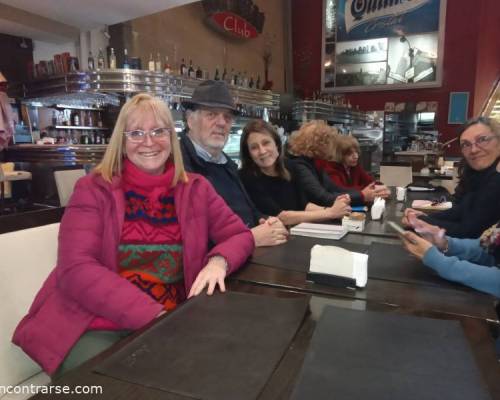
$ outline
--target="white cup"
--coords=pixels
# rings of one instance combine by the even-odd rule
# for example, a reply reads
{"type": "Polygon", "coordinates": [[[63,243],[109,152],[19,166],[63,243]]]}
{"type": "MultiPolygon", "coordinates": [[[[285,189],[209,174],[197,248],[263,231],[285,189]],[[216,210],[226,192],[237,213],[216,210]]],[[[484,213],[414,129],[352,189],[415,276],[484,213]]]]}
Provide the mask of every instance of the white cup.
{"type": "Polygon", "coordinates": [[[403,187],[397,187],[396,190],[396,195],[397,201],[404,201],[406,200],[407,188],[403,187]]]}

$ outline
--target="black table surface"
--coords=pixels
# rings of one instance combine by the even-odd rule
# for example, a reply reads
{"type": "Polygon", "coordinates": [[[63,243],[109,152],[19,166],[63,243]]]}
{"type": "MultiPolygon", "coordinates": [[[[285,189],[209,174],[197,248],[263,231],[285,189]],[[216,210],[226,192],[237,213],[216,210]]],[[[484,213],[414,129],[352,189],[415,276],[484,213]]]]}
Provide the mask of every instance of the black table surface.
{"type": "MultiPolygon", "coordinates": [[[[333,298],[328,296],[312,295],[309,299],[309,312],[304,319],[297,333],[274,372],[268,377],[264,388],[256,398],[260,400],[275,399],[289,399],[295,387],[307,351],[318,320],[325,306],[330,305],[343,308],[358,310],[377,311],[396,314],[408,314],[407,310],[388,304],[381,304],[346,298],[333,298]]],[[[66,385],[73,389],[78,385],[102,386],[102,394],[92,396],[102,399],[141,399],[187,400],[188,398],[181,395],[171,393],[137,384],[130,383],[93,372],[94,368],[110,356],[128,344],[134,337],[128,337],[76,369],[69,372],[53,383],[57,385],[66,385]]],[[[431,318],[452,319],[460,321],[481,377],[493,399],[500,399],[500,367],[495,356],[494,346],[487,322],[481,319],[439,314],[429,311],[427,312],[414,312],[410,314],[431,318]]],[[[307,294],[250,284],[234,281],[228,283],[228,289],[233,291],[280,297],[303,297],[307,294]]],[[[82,394],[66,394],[65,399],[82,399],[82,394]]],[[[53,398],[54,395],[39,394],[33,398],[53,398]]],[[[152,327],[153,323],[141,331],[146,331],[152,327]]],[[[134,336],[142,333],[138,331],[134,336]]],[[[168,366],[167,362],[162,367],[168,366]]]]}
{"type": "MultiPolygon", "coordinates": [[[[255,284],[264,285],[309,293],[341,297],[397,306],[412,312],[431,311],[446,314],[464,316],[495,321],[499,320],[494,307],[495,300],[493,296],[476,291],[467,287],[442,280],[442,286],[437,280],[431,284],[425,284],[410,282],[369,278],[365,288],[352,289],[335,287],[307,282],[305,268],[302,271],[273,266],[273,262],[278,264],[293,259],[297,262],[307,262],[309,256],[304,253],[304,249],[311,246],[311,238],[306,238],[294,236],[291,243],[304,243],[286,247],[287,252],[283,252],[279,246],[273,247],[257,248],[247,265],[228,278],[230,280],[255,284]],[[263,265],[259,260],[266,260],[263,265]]],[[[377,236],[349,234],[340,241],[347,241],[354,244],[369,246],[372,242],[399,245],[399,239],[377,236]]],[[[338,241],[331,240],[331,245],[336,245],[338,241]]]]}

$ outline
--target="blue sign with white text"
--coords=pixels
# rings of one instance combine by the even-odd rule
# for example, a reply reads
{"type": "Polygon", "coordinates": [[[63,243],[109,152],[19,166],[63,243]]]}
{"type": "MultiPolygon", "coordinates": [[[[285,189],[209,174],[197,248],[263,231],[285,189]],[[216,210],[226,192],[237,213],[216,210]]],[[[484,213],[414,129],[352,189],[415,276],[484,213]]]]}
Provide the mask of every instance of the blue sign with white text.
{"type": "Polygon", "coordinates": [[[439,30],[440,0],[338,0],[337,14],[337,42],[356,40],[362,40],[371,38],[390,37],[423,33],[428,32],[435,32],[439,30]]]}

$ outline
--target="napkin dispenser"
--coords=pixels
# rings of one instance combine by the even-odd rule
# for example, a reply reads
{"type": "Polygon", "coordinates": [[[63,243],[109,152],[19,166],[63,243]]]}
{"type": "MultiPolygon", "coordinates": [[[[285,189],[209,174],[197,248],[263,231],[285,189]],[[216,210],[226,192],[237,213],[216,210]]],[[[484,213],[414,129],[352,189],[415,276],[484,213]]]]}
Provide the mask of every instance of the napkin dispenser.
{"type": "Polygon", "coordinates": [[[315,245],[311,250],[310,268],[307,274],[307,280],[316,283],[339,287],[365,287],[367,282],[368,255],[351,251],[335,246],[327,246],[315,245]]]}

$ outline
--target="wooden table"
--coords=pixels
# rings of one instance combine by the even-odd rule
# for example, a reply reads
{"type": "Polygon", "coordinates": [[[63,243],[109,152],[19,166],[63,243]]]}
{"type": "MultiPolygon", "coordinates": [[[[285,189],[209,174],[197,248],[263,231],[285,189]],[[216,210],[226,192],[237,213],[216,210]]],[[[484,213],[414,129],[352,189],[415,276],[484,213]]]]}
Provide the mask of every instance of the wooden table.
{"type": "MultiPolygon", "coordinates": [[[[394,313],[405,313],[406,311],[394,306],[346,298],[334,298],[330,296],[312,295],[309,301],[310,311],[302,323],[291,344],[273,373],[269,378],[263,390],[258,397],[259,400],[288,399],[293,390],[319,316],[323,307],[330,305],[358,310],[380,311],[394,313]]],[[[67,385],[72,389],[77,385],[102,385],[102,394],[93,396],[101,399],[118,399],[185,400],[189,398],[159,390],[118,380],[111,377],[97,374],[92,371],[95,366],[128,343],[133,337],[129,337],[76,369],[66,374],[54,383],[58,385],[67,385]]],[[[458,319],[461,323],[471,348],[480,372],[493,399],[500,399],[500,368],[493,351],[493,344],[488,325],[485,320],[458,316],[444,316],[430,311],[415,313],[420,316],[458,319]]],[[[228,286],[229,290],[271,296],[288,297],[309,296],[303,293],[231,281],[228,286]]],[[[82,395],[72,394],[66,394],[65,399],[80,399],[82,395]]],[[[34,399],[45,398],[50,396],[38,395],[34,399]]]]}

